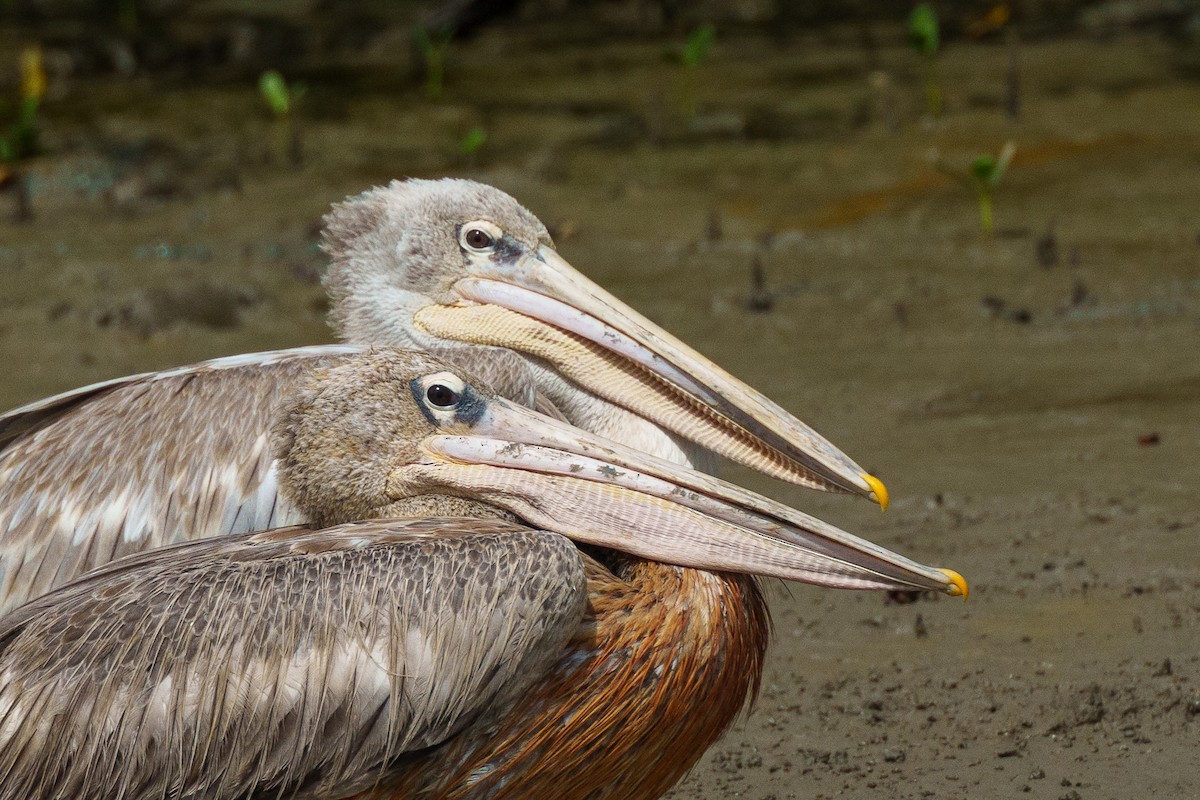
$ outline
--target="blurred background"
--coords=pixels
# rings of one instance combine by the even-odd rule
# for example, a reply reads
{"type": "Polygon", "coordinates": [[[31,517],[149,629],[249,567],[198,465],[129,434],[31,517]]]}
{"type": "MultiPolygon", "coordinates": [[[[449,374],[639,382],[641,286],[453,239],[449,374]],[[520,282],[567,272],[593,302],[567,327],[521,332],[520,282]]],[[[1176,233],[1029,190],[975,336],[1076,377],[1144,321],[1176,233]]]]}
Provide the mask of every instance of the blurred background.
{"type": "Polygon", "coordinates": [[[1091,798],[1200,795],[1200,559],[1197,555],[1200,418],[1200,0],[1149,0],[897,3],[883,0],[460,0],[448,3],[308,0],[0,0],[0,407],[106,378],[233,353],[329,341],[319,228],[330,203],[398,177],[467,176],[504,188],[540,216],[575,266],[805,419],[889,484],[895,501],[886,516],[845,498],[816,496],[731,469],[727,476],[921,559],[959,568],[973,584],[967,605],[791,588],[774,593],[776,637],[762,698],[674,797],[1010,797],[1091,798]]]}

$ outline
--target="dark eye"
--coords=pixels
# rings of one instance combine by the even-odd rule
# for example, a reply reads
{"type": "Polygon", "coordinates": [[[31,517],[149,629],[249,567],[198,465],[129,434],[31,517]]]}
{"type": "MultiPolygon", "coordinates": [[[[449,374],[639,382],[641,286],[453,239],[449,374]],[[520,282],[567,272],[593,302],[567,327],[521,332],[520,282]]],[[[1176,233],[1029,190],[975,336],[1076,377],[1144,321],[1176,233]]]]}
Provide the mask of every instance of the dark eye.
{"type": "Polygon", "coordinates": [[[433,384],[427,389],[426,396],[429,402],[436,406],[442,407],[446,407],[454,405],[458,402],[459,398],[455,392],[446,386],[441,384],[433,384]]]}
{"type": "Polygon", "coordinates": [[[478,228],[471,228],[466,233],[464,238],[468,246],[477,250],[483,250],[492,247],[494,243],[493,238],[486,232],[478,228]]]}

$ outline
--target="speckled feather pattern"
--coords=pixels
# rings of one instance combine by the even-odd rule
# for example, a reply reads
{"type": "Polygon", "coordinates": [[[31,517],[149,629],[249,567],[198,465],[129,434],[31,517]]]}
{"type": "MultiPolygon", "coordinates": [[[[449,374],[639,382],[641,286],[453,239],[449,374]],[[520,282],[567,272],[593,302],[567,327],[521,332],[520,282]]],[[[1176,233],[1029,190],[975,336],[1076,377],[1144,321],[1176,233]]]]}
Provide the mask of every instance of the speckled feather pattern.
{"type": "MultiPolygon", "coordinates": [[[[107,382],[26,406],[0,418],[0,613],[115,558],[182,540],[264,529],[306,521],[288,497],[281,497],[269,437],[280,403],[314,369],[342,362],[365,348],[335,345],[238,356],[107,382]]],[[[524,360],[507,350],[454,348],[445,351],[505,397],[526,405],[540,405],[524,360]]]]}
{"type": "Polygon", "coordinates": [[[81,392],[58,403],[8,415],[14,424],[25,414],[37,416],[36,423],[21,432],[0,452],[0,610],[11,608],[95,567],[125,555],[190,538],[256,530],[303,521],[295,507],[279,499],[269,439],[270,426],[283,398],[313,366],[347,357],[319,349],[264,354],[258,359],[239,357],[231,364],[220,361],[111,383],[96,393],[81,392]]]}
{"type": "Polygon", "coordinates": [[[493,520],[389,521],[348,524],[320,531],[296,529],[197,541],[133,556],[37,600],[0,621],[0,799],[146,798],[343,797],[383,781],[402,754],[430,748],[510,704],[556,660],[584,613],[586,583],[581,555],[566,538],[493,520]]]}
{"type": "MultiPolygon", "coordinates": [[[[291,490],[268,443],[274,409],[311,366],[337,367],[342,356],[286,366],[290,356],[240,357],[216,370],[210,365],[118,380],[0,416],[0,574],[9,607],[126,553],[158,548],[115,561],[0,620],[0,799],[84,797],[264,798],[654,798],[666,791],[722,733],[757,686],[766,639],[766,610],[753,580],[606,556],[604,566],[567,545],[562,555],[575,566],[520,560],[527,540],[560,549],[566,540],[491,519],[432,523],[418,535],[408,522],[372,538],[369,525],[253,534],[234,531],[322,515],[299,511],[305,493],[291,490]],[[571,625],[542,621],[525,585],[542,588],[560,604],[582,603],[581,562],[586,570],[587,606],[571,625]],[[491,602],[461,627],[430,586],[491,602]],[[464,550],[437,550],[426,533],[452,542],[496,539],[496,548],[463,565],[464,550]],[[224,533],[226,537],[161,548],[171,541],[224,533]],[[410,665],[433,659],[438,670],[411,674],[410,665]],[[508,629],[512,646],[481,640],[508,629]],[[437,645],[427,653],[413,629],[437,645]]],[[[505,194],[470,182],[409,181],[374,190],[338,206],[326,219],[334,323],[349,341],[429,348],[482,374],[515,401],[552,411],[551,391],[563,380],[545,365],[496,348],[448,346],[402,323],[424,304],[449,301],[461,254],[445,224],[489,217],[527,248],[551,244],[542,224],[505,194]]],[[[477,504],[427,496],[392,499],[385,512],[483,514],[477,504]]],[[[582,416],[560,406],[576,424],[620,438],[610,405],[595,400],[582,416]]]]}

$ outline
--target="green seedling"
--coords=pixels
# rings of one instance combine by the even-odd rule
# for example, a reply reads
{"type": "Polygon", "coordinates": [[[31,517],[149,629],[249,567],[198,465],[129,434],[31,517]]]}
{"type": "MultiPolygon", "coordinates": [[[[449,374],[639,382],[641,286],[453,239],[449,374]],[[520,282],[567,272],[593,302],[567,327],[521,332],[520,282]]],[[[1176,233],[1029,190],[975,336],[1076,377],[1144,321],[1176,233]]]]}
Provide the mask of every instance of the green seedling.
{"type": "Polygon", "coordinates": [[[37,123],[37,113],[40,103],[40,96],[24,96],[19,104],[17,116],[4,137],[0,139],[0,162],[13,163],[37,154],[40,150],[37,123]]]}
{"type": "Polygon", "coordinates": [[[689,118],[694,117],[697,110],[696,87],[696,73],[700,64],[707,56],[715,40],[715,27],[710,24],[702,26],[691,33],[685,42],[679,58],[683,74],[683,97],[682,102],[684,114],[689,118]]]}
{"type": "Polygon", "coordinates": [[[460,141],[460,151],[463,155],[470,156],[474,156],[481,148],[487,140],[487,134],[485,129],[481,126],[476,126],[467,132],[460,141]]]}
{"type": "Polygon", "coordinates": [[[461,139],[459,143],[459,149],[460,153],[470,165],[474,165],[477,156],[487,140],[487,131],[481,126],[475,126],[466,133],[461,139]]]}
{"type": "Polygon", "coordinates": [[[445,63],[446,54],[455,32],[453,29],[435,31],[431,32],[423,26],[419,26],[414,29],[414,38],[424,63],[425,93],[429,100],[436,101],[441,98],[444,85],[445,63]]]}
{"type": "Polygon", "coordinates": [[[303,145],[302,134],[297,107],[307,91],[307,87],[300,82],[290,86],[278,71],[270,70],[261,74],[258,85],[261,96],[276,120],[279,131],[278,137],[280,141],[279,148],[281,153],[286,153],[286,160],[295,168],[299,168],[303,162],[303,145]]]}
{"type": "Polygon", "coordinates": [[[929,3],[919,3],[913,10],[908,18],[907,33],[909,42],[922,61],[924,75],[926,110],[931,117],[936,118],[941,115],[943,108],[942,91],[936,75],[936,61],[940,48],[940,27],[936,12],[929,3]]]}
{"type": "Polygon", "coordinates": [[[12,187],[17,197],[17,220],[30,220],[33,215],[27,176],[20,169],[21,162],[38,154],[40,150],[37,121],[37,115],[47,84],[40,47],[34,46],[23,49],[20,58],[21,86],[17,117],[0,141],[0,187],[12,187]]]}
{"type": "Polygon", "coordinates": [[[994,195],[1004,176],[1017,148],[1015,142],[1009,141],[1001,149],[998,155],[984,154],[975,158],[965,170],[951,167],[939,159],[936,163],[938,169],[956,179],[976,195],[979,208],[981,231],[988,236],[993,235],[994,229],[993,213],[994,195]]]}
{"type": "Polygon", "coordinates": [[[699,28],[689,35],[681,55],[681,60],[685,67],[695,69],[707,55],[715,39],[715,26],[709,24],[699,28]]]}

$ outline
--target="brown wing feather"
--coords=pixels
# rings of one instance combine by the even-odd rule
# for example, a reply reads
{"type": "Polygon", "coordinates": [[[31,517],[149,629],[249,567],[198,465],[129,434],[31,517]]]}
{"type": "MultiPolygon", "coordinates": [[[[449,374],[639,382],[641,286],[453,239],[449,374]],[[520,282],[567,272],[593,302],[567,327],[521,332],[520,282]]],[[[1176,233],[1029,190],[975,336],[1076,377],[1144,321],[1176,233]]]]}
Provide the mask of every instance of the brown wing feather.
{"type": "Polygon", "coordinates": [[[566,538],[493,520],[421,520],[354,523],[320,531],[296,529],[197,541],[133,556],[38,599],[0,621],[0,797],[39,799],[162,798],[339,797],[371,786],[401,768],[403,754],[438,744],[479,718],[487,718],[523,693],[550,666],[580,622],[587,599],[582,557],[566,538]]]}
{"type": "MultiPolygon", "coordinates": [[[[178,369],[132,376],[74,390],[0,415],[0,614],[93,568],[128,554],[182,540],[270,528],[305,521],[277,491],[269,438],[276,407],[309,369],[363,350],[355,346],[330,345],[229,357],[178,369]]],[[[528,365],[521,357],[500,348],[445,348],[440,354],[494,385],[501,395],[528,406],[540,403],[528,365]]]]}
{"type": "Polygon", "coordinates": [[[129,553],[185,539],[256,530],[303,521],[295,510],[277,496],[268,438],[277,404],[311,367],[359,351],[356,347],[328,346],[233,357],[184,368],[107,382],[35,403],[0,417],[0,556],[0,613],[93,568],[129,553]]]}

